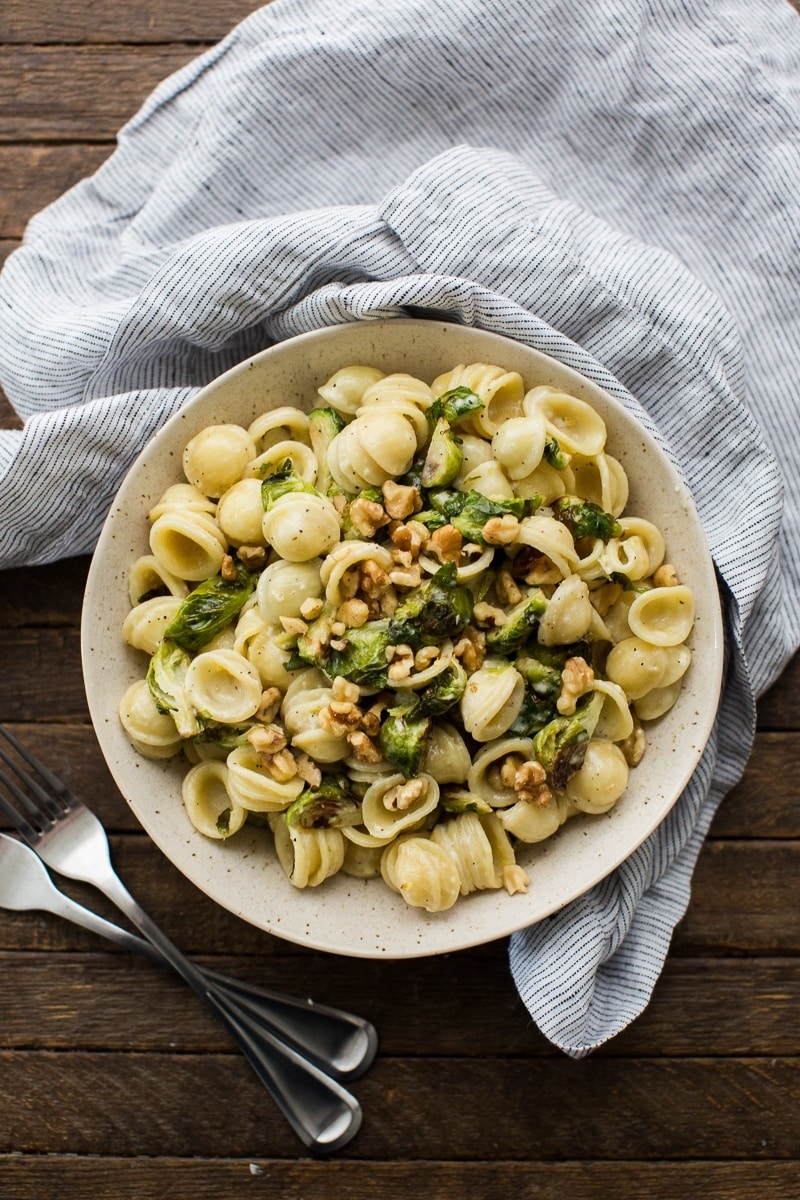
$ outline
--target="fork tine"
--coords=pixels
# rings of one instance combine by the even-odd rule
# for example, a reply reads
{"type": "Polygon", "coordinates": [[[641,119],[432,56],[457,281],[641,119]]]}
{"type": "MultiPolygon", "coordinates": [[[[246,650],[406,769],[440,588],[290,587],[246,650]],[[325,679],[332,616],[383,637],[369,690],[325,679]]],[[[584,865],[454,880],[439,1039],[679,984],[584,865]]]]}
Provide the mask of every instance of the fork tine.
{"type": "MultiPolygon", "coordinates": [[[[0,790],[0,809],[22,837],[30,843],[36,842],[41,835],[42,831],[29,822],[0,790]]],[[[28,812],[33,807],[28,799],[18,786],[2,771],[0,771],[0,780],[24,807],[28,812]]]]}
{"type": "Polygon", "coordinates": [[[39,784],[12,759],[0,745],[0,757],[37,796],[46,807],[51,816],[55,819],[77,803],[76,798],[62,780],[55,775],[4,726],[0,723],[0,734],[49,787],[54,795],[44,791],[39,784]]]}

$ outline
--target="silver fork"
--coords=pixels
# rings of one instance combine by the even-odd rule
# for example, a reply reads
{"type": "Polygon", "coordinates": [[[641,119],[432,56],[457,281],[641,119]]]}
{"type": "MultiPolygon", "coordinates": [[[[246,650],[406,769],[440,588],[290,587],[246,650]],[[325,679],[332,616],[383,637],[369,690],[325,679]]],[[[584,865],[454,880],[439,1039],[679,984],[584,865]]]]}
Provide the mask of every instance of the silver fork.
{"type": "MultiPolygon", "coordinates": [[[[38,775],[38,780],[0,746],[0,757],[16,776],[16,780],[0,770],[0,779],[12,799],[0,792],[0,808],[23,839],[51,869],[69,878],[91,884],[105,894],[220,1018],[303,1143],[316,1151],[327,1153],[340,1149],[356,1134],[362,1120],[359,1102],[337,1081],[298,1050],[276,1031],[275,1010],[264,1014],[263,1003],[276,995],[223,977],[223,985],[183,955],[131,895],[112,866],[107,835],[98,818],[63,783],[1,724],[0,735],[38,775]]],[[[317,1006],[293,1006],[291,998],[278,997],[287,1004],[282,1016],[306,1013],[306,1037],[318,1012],[317,1006]]],[[[370,1042],[363,1057],[373,1057],[377,1040],[370,1024],[354,1017],[359,1033],[370,1042]]],[[[323,1009],[323,1019],[339,1010],[323,1009]]]]}

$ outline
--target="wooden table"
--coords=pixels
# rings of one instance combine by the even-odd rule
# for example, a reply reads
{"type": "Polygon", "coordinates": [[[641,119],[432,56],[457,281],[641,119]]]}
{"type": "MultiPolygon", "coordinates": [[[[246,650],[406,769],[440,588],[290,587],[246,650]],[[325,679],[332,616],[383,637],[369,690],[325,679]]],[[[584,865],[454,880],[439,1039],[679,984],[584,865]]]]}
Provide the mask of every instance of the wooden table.
{"type": "MultiPolygon", "coordinates": [[[[692,1200],[796,1200],[800,1193],[800,869],[800,662],[796,661],[760,705],[757,744],[744,780],[724,804],[699,861],[691,903],[649,1007],[637,1022],[601,1051],[578,1064],[555,1052],[533,1026],[510,981],[504,944],[413,963],[341,960],[270,938],[216,907],[172,868],[139,830],[106,771],[88,718],[79,657],[80,607],[88,560],[81,559],[0,574],[0,718],[54,766],[100,815],[111,832],[114,858],[123,878],[176,942],[197,959],[256,981],[352,1008],[375,1020],[381,1035],[380,1057],[355,1088],[366,1114],[361,1133],[334,1161],[306,1155],[223,1031],[177,978],[46,915],[0,915],[0,1195],[11,1200],[176,1200],[251,1196],[336,1200],[351,1197],[605,1200],[610,1196],[692,1200]]],[[[190,12],[177,0],[140,0],[132,7],[105,0],[4,0],[0,20],[0,252],[12,252],[29,216],[104,161],[117,131],[159,80],[219,38],[255,6],[251,0],[195,0],[190,12]]],[[[15,419],[6,405],[0,417],[8,427],[15,419]]]]}

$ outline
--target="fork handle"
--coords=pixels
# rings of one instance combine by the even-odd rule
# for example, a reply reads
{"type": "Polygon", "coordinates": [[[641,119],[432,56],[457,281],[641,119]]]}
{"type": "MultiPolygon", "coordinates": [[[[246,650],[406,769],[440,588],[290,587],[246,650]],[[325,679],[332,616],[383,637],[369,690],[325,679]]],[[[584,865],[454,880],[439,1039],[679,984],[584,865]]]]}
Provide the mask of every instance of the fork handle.
{"type": "Polygon", "coordinates": [[[350,1141],[360,1127],[362,1114],[358,1101],[340,1084],[291,1047],[277,1039],[253,1013],[235,998],[218,990],[199,968],[183,955],[132,896],[112,868],[102,880],[92,880],[129,919],[218,1016],[240,1048],[258,1077],[305,1145],[321,1153],[330,1153],[339,1149],[350,1141]]]}
{"type": "MultiPolygon", "coordinates": [[[[216,989],[233,998],[249,1010],[253,1018],[273,1027],[278,1035],[288,1041],[325,1071],[341,1081],[358,1077],[371,1065],[377,1049],[377,1032],[370,1022],[354,1014],[326,1005],[321,1005],[260,987],[199,965],[192,964],[216,989]]],[[[52,911],[113,942],[141,954],[162,965],[167,965],[160,951],[150,942],[105,919],[62,893],[56,893],[60,898],[57,905],[54,897],[52,911]]]]}

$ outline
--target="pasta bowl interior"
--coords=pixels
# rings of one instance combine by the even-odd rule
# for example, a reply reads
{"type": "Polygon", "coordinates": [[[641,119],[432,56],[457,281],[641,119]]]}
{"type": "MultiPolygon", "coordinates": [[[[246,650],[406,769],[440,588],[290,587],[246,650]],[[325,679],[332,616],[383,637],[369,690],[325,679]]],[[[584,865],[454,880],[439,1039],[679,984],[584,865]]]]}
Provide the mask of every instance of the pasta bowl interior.
{"type": "Polygon", "coordinates": [[[345,325],[297,337],[254,356],[204,388],[144,449],[119,489],[98,543],[88,578],[82,624],[84,675],[92,720],[113,776],[141,824],[162,852],[207,895],[254,925],[297,943],[354,956],[410,957],[455,950],[503,936],[551,914],[603,878],[645,839],[672,808],[698,762],[716,715],[722,668],[721,619],[713,564],[688,490],[649,431],[614,398],[558,362],[503,337],[433,320],[398,319],[345,325]]]}

